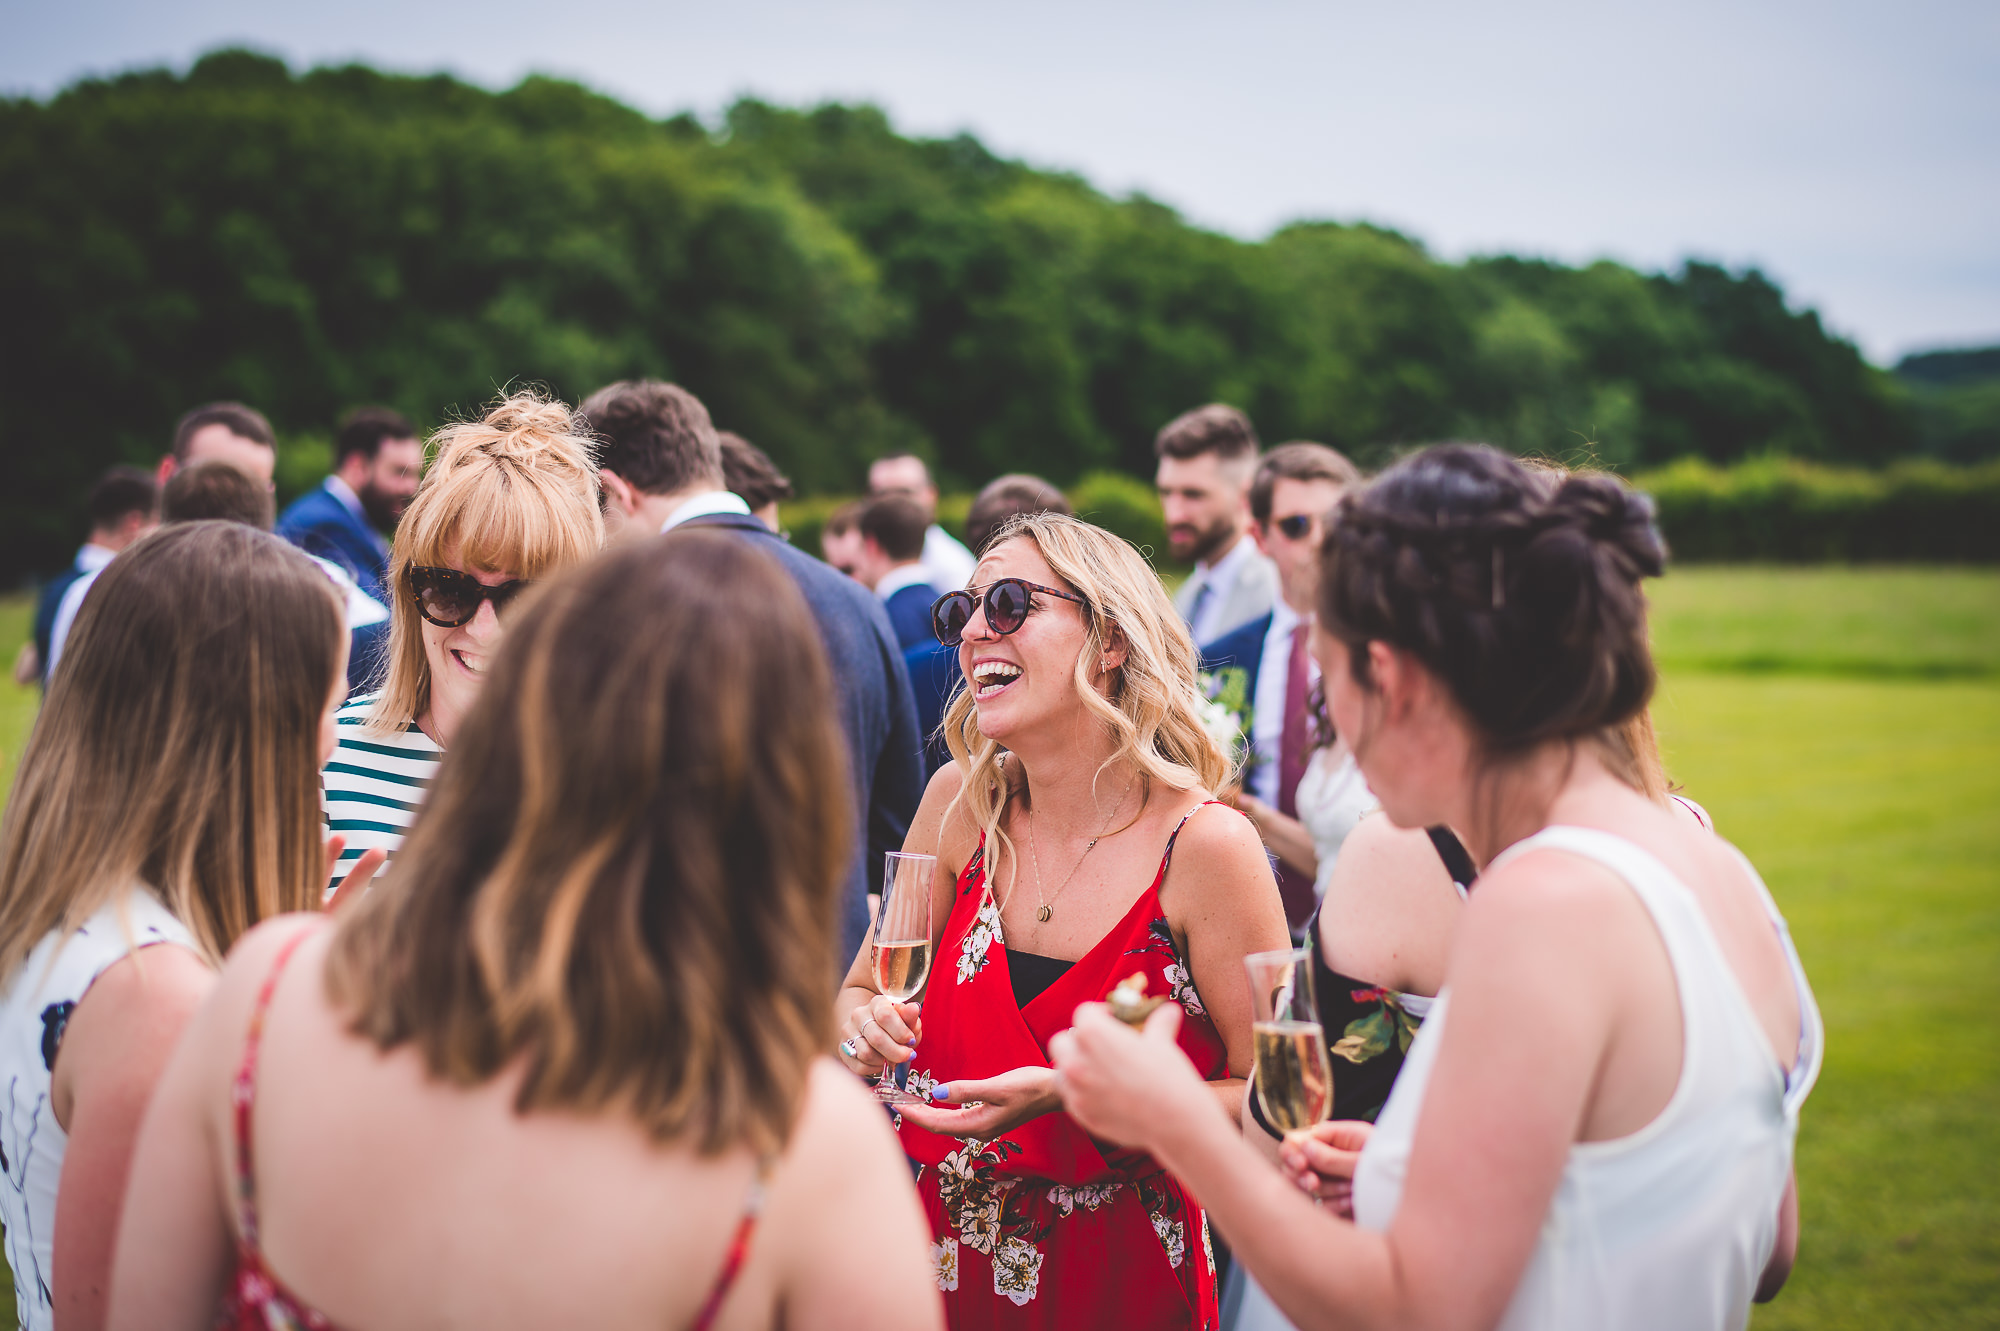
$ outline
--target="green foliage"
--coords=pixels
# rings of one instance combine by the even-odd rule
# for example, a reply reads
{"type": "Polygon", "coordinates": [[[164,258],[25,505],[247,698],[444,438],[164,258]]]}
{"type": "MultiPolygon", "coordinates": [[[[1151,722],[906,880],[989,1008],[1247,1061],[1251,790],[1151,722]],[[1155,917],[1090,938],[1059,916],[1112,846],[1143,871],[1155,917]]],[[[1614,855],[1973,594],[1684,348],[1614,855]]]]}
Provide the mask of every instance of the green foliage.
{"type": "Polygon", "coordinates": [[[1949,461],[1968,462],[2000,458],[2000,346],[1968,350],[1926,353],[1907,357],[1896,366],[1896,376],[1908,391],[1915,408],[1922,448],[1926,453],[1949,461]]]}
{"type": "Polygon", "coordinates": [[[1098,470],[1083,477],[1067,495],[1077,516],[1125,538],[1157,565],[1169,559],[1161,504],[1154,487],[1122,473],[1098,470]]]}
{"type": "MultiPolygon", "coordinates": [[[[322,434],[345,406],[383,401],[427,425],[470,414],[504,385],[536,382],[572,399],[616,377],[657,374],[687,383],[730,426],[766,449],[806,495],[857,489],[868,457],[904,447],[931,460],[944,490],[968,492],[997,472],[1026,469],[1068,486],[1097,471],[1152,474],[1151,437],[1174,414],[1209,399],[1243,405],[1267,439],[1321,438],[1372,464],[1425,439],[1473,436],[1516,449],[1654,468],[1686,455],[1724,461],[1768,451],[1867,465],[1911,451],[1920,404],[1761,276],[1692,263],[1671,276],[1498,258],[1443,265],[1410,238],[1374,226],[1301,222],[1255,244],[1196,229],[1154,200],[1107,198],[1080,179],[997,158],[972,138],[906,139],[868,105],[789,110],[745,99],[712,130],[686,114],[659,122],[573,84],[536,76],[505,92],[348,66],[295,73],[269,56],[222,50],[180,76],[159,69],[77,84],[47,102],[0,101],[0,295],[11,313],[0,359],[0,449],[13,483],[0,501],[0,578],[60,565],[79,535],[81,495],[103,465],[156,457],[177,414],[201,400],[237,396],[266,410],[286,440],[322,434]]],[[[286,486],[307,484],[312,456],[282,462],[286,486]]]]}
{"type": "Polygon", "coordinates": [[[1659,505],[1660,521],[1676,558],[1689,560],[2000,562],[2000,461],[1964,470],[1925,460],[1901,462],[1881,472],[1820,466],[1785,458],[1765,458],[1722,469],[1692,458],[1635,478],[1634,483],[1651,494],[1659,505]]]}

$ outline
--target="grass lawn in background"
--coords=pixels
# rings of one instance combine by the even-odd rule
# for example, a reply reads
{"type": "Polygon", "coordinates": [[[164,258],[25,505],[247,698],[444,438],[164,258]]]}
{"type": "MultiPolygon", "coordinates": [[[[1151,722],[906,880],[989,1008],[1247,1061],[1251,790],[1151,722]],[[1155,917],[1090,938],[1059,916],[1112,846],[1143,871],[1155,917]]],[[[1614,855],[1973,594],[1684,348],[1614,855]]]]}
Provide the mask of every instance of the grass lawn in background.
{"type": "MultiPolygon", "coordinates": [[[[1788,915],[1828,1023],[1829,1056],[1820,1084],[1805,1109],[1798,1157],[1804,1230],[1798,1268],[1780,1300],[1754,1314],[1755,1331],[2000,1327],[2000,1192],[1991,1184],[2000,1152],[2000,571],[1954,569],[1681,567],[1650,588],[1663,681],[1655,712],[1670,770],[1758,864],[1788,915]]],[[[0,680],[0,779],[8,784],[34,711],[36,693],[0,680]]],[[[29,624],[26,600],[0,598],[0,662],[9,663],[29,624]]],[[[0,1326],[9,1324],[11,1289],[0,1290],[0,1326]]]]}

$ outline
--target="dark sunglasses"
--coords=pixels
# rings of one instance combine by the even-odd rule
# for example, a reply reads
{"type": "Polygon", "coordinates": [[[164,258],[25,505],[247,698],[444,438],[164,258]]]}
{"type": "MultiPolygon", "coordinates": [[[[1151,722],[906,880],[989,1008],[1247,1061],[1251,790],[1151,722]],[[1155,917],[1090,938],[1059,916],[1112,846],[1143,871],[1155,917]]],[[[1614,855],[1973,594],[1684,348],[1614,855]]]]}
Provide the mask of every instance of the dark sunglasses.
{"type": "Polygon", "coordinates": [[[429,566],[411,566],[406,572],[406,581],[422,617],[437,627],[454,628],[470,622],[477,614],[482,601],[490,600],[497,615],[504,611],[510,601],[532,584],[523,579],[490,586],[482,583],[470,574],[449,568],[429,566]]]}
{"type": "Polygon", "coordinates": [[[1310,515],[1293,515],[1275,520],[1274,526],[1287,538],[1294,541],[1302,540],[1311,532],[1316,520],[1310,515]]]}
{"type": "Polygon", "coordinates": [[[933,603],[931,614],[934,630],[940,642],[947,647],[957,647],[975,611],[983,604],[988,624],[994,633],[1005,636],[1021,628],[1032,608],[1032,594],[1038,592],[1087,606],[1087,600],[1081,596],[1015,578],[1002,578],[988,585],[982,593],[977,589],[948,592],[933,603]]]}

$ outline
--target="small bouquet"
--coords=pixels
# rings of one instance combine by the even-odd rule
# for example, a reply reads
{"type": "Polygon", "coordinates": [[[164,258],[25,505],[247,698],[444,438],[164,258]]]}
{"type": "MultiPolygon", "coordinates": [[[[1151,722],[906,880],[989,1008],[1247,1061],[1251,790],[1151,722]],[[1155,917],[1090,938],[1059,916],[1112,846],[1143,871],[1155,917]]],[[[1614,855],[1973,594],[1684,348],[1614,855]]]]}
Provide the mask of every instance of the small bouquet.
{"type": "Polygon", "coordinates": [[[1240,771],[1247,767],[1250,757],[1250,727],[1252,703],[1248,691],[1248,671],[1241,666],[1224,666],[1212,671],[1200,671],[1197,677],[1199,696],[1197,705],[1202,727],[1230,759],[1234,768],[1240,771]]]}

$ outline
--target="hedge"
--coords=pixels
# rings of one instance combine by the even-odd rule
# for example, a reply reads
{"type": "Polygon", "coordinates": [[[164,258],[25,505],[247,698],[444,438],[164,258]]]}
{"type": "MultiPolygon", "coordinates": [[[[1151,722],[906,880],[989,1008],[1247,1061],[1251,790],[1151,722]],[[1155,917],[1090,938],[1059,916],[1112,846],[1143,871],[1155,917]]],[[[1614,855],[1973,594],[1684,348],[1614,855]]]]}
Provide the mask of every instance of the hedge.
{"type": "Polygon", "coordinates": [[[2000,462],[1961,469],[1930,461],[1907,461],[1878,472],[1829,467],[1788,459],[1769,457],[1722,469],[1694,459],[1634,477],[1633,484],[1654,497],[1673,558],[1680,561],[1862,562],[1867,561],[2000,562],[2000,462]]]}
{"type": "MultiPolygon", "coordinates": [[[[1782,458],[1766,458],[1721,468],[1694,458],[1630,478],[1635,486],[1654,496],[1673,559],[1683,561],[2000,563],[2000,462],[1958,468],[1931,461],[1906,461],[1879,472],[1839,468],[1782,458]]],[[[1088,474],[1067,494],[1079,514],[1129,539],[1158,564],[1165,558],[1164,523],[1152,485],[1121,473],[1102,471],[1088,474]]],[[[784,506],[784,522],[796,545],[818,554],[820,528],[845,497],[812,497],[784,506]]],[[[955,495],[940,500],[940,523],[962,539],[970,495],[955,495]]]]}

